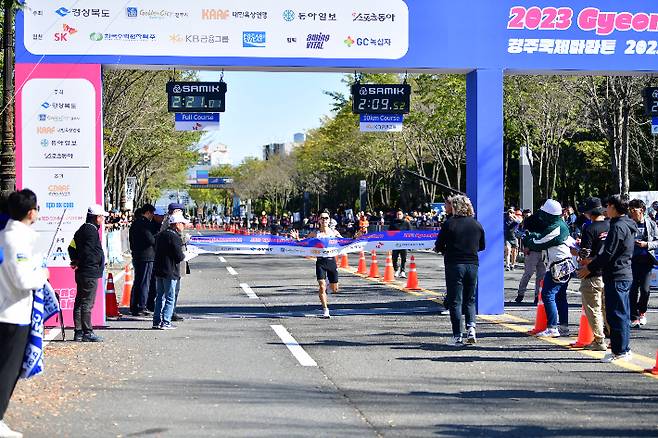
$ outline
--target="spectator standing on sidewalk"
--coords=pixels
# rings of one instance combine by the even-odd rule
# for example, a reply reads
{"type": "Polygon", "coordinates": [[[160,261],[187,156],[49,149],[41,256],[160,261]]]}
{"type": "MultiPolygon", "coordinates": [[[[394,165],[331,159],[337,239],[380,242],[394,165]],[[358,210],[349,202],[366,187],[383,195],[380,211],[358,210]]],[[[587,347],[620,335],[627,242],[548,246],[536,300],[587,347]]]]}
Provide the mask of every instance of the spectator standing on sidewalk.
{"type": "Polygon", "coordinates": [[[133,316],[145,316],[149,315],[146,309],[149,290],[155,256],[155,236],[153,232],[152,222],[156,208],[150,204],[146,204],[136,212],[135,219],[129,230],[129,239],[132,256],[132,262],[134,269],[134,278],[131,294],[130,311],[133,316]]]}
{"type": "MultiPolygon", "coordinates": [[[[393,267],[395,272],[394,276],[399,277],[406,278],[406,274],[405,269],[407,253],[406,249],[392,250],[392,259],[393,267]],[[400,260],[400,262],[398,266],[398,256],[400,260]]],[[[409,231],[411,228],[409,222],[405,218],[404,213],[401,209],[396,212],[396,217],[389,226],[388,231],[409,231]]]]}
{"type": "MultiPolygon", "coordinates": [[[[183,216],[184,206],[179,203],[170,203],[168,206],[168,214],[164,218],[161,224],[161,232],[168,229],[170,224],[169,220],[172,215],[178,215],[183,216]]],[[[183,269],[180,270],[180,278],[176,285],[176,291],[174,305],[174,309],[172,317],[172,321],[182,321],[184,318],[176,313],[176,309],[177,301],[180,291],[182,279],[187,273],[187,261],[183,265],[183,269]]],[[[180,233],[183,244],[183,251],[185,251],[187,242],[189,237],[184,234],[184,226],[180,233]]]]}
{"type": "Polygon", "coordinates": [[[86,221],[76,232],[68,248],[72,268],[74,269],[77,290],[74,303],[73,316],[75,329],[74,336],[74,341],[93,342],[102,342],[102,338],[94,333],[91,318],[92,310],[94,306],[98,284],[98,279],[103,276],[105,260],[102,246],[99,234],[99,230],[108,214],[101,205],[95,204],[88,208],[86,221]]]}
{"type": "MultiPolygon", "coordinates": [[[[583,309],[593,333],[594,339],[592,343],[583,348],[587,350],[600,351],[607,351],[604,333],[604,328],[607,324],[605,320],[605,313],[603,271],[599,269],[581,280],[580,289],[583,309]]],[[[596,197],[590,197],[585,200],[583,211],[589,222],[583,229],[579,254],[580,260],[587,260],[601,253],[610,225],[603,215],[603,207],[600,199],[596,197]]]]}
{"type": "Polygon", "coordinates": [[[0,234],[0,247],[2,251],[2,259],[0,263],[0,437],[22,437],[21,433],[11,430],[3,419],[20,373],[31,327],[33,300],[32,290],[42,287],[49,277],[48,269],[42,267],[43,262],[42,258],[34,255],[33,251],[38,235],[31,227],[37,220],[39,208],[36,195],[29,188],[10,194],[7,203],[10,217],[5,228],[0,234]]]}
{"type": "Polygon", "coordinates": [[[585,278],[592,272],[603,271],[603,276],[606,318],[610,329],[611,352],[603,357],[602,362],[611,362],[619,360],[630,360],[632,356],[630,348],[630,313],[629,292],[633,278],[631,264],[637,233],[637,228],[634,221],[628,217],[628,198],[624,195],[614,195],[607,199],[607,216],[610,220],[610,228],[605,240],[603,250],[591,260],[584,260],[584,265],[578,272],[579,278],[585,278]]]}
{"type": "Polygon", "coordinates": [[[632,258],[632,268],[633,280],[629,294],[630,304],[630,312],[631,328],[639,328],[647,323],[646,314],[648,306],[650,291],[651,275],[653,268],[657,262],[654,252],[658,246],[658,225],[652,220],[647,220],[646,215],[646,207],[643,201],[638,199],[634,199],[629,202],[629,212],[630,216],[635,222],[638,229],[638,233],[636,237],[634,250],[632,258]]]}
{"type": "Polygon", "coordinates": [[[504,220],[505,253],[505,270],[509,271],[514,269],[518,253],[518,240],[516,236],[516,232],[519,225],[519,221],[513,208],[508,209],[508,210],[504,220]]]}
{"type": "Polygon", "coordinates": [[[176,328],[170,323],[174,310],[177,284],[180,280],[180,266],[185,258],[182,239],[180,234],[189,221],[181,214],[169,215],[169,228],[159,233],[156,239],[154,269],[157,292],[153,317],[153,328],[167,330],[176,328]]]}
{"type": "Polygon", "coordinates": [[[484,230],[480,223],[474,219],[474,210],[470,200],[466,196],[458,195],[450,198],[453,216],[444,223],[435,243],[435,251],[443,253],[445,270],[447,294],[444,305],[449,309],[452,328],[452,338],[448,345],[460,347],[465,344],[462,339],[461,324],[462,314],[465,314],[466,330],[466,344],[476,344],[476,329],[475,292],[477,287],[479,259],[478,252],[485,250],[485,237],[484,230]]]}
{"type": "MultiPolygon", "coordinates": [[[[540,290],[540,284],[546,273],[546,268],[541,251],[531,250],[524,246],[524,273],[519,283],[517,295],[514,302],[519,303],[523,301],[529,280],[531,279],[533,274],[535,274],[534,303],[537,303],[540,290]]],[[[529,215],[529,209],[527,214],[519,227],[523,234],[527,232],[535,232],[539,231],[539,223],[537,215],[529,215]]]]}

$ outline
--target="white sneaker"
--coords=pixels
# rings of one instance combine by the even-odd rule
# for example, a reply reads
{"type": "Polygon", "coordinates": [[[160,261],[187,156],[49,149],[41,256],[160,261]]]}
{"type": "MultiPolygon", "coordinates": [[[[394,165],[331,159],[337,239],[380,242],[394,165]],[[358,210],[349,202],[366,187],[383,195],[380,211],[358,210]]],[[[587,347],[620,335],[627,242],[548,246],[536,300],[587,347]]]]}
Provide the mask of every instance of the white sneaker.
{"type": "Polygon", "coordinates": [[[332,317],[331,316],[328,308],[325,308],[323,312],[322,318],[328,319],[332,317]]]}
{"type": "Polygon", "coordinates": [[[407,278],[405,271],[401,271],[400,273],[400,277],[403,278],[407,278]]]}
{"type": "Polygon", "coordinates": [[[22,438],[23,434],[19,432],[11,430],[7,424],[2,420],[0,420],[0,438],[22,438]]]}
{"type": "Polygon", "coordinates": [[[609,363],[620,360],[629,361],[632,359],[632,352],[629,350],[628,352],[620,354],[619,355],[611,353],[608,353],[600,360],[605,363],[609,363]]]}
{"type": "Polygon", "coordinates": [[[537,337],[545,337],[556,338],[560,337],[560,331],[556,328],[547,328],[547,329],[543,331],[536,334],[537,337]]]}
{"type": "Polygon", "coordinates": [[[395,271],[394,276],[396,278],[398,278],[400,275],[400,269],[399,269],[395,271]]]}
{"type": "Polygon", "coordinates": [[[641,314],[639,320],[640,326],[643,326],[647,324],[647,319],[645,315],[646,314],[641,314]]]}
{"type": "Polygon", "coordinates": [[[467,335],[465,343],[471,345],[472,345],[476,344],[477,340],[476,339],[476,332],[474,327],[469,327],[467,331],[467,335]]]}
{"type": "Polygon", "coordinates": [[[459,347],[465,346],[464,345],[464,344],[461,336],[453,336],[447,343],[448,346],[459,347]]]}

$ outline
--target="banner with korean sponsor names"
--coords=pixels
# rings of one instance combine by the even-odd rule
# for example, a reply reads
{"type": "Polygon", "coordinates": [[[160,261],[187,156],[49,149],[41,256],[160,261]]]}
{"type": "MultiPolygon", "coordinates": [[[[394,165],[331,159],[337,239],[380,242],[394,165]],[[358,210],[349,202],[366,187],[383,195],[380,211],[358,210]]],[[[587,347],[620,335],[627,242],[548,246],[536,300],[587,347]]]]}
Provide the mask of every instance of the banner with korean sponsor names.
{"type": "Polygon", "coordinates": [[[220,129],[220,113],[175,113],[175,131],[215,131],[220,129]]]}
{"type": "Polygon", "coordinates": [[[205,253],[269,254],[276,255],[330,257],[353,252],[368,251],[385,251],[403,249],[433,249],[439,231],[416,230],[414,231],[386,231],[367,234],[356,239],[344,238],[308,238],[299,241],[285,237],[266,234],[262,235],[240,235],[234,234],[226,235],[192,236],[188,243],[188,247],[193,246],[192,252],[205,253]]]}
{"type": "Polygon", "coordinates": [[[16,58],[18,62],[126,64],[131,65],[221,65],[227,67],[370,68],[458,70],[466,72],[478,68],[542,72],[560,70],[574,70],[607,72],[655,70],[658,53],[658,3],[653,0],[631,0],[623,2],[608,0],[515,1],[511,0],[473,0],[458,2],[451,0],[367,0],[356,2],[343,0],[327,3],[292,0],[285,2],[262,0],[201,0],[186,3],[175,0],[137,0],[115,4],[102,0],[61,1],[31,0],[26,10],[18,13],[16,58]]]}
{"type": "Polygon", "coordinates": [[[337,0],[327,3],[309,2],[305,0],[291,0],[284,2],[273,2],[269,0],[196,0],[192,2],[182,2],[178,0],[146,0],[126,2],[109,2],[103,0],[62,1],[42,0],[30,0],[25,16],[25,46],[30,53],[52,55],[103,55],[203,57],[260,57],[347,58],[399,59],[408,50],[408,10],[404,0],[363,0],[356,3],[350,0],[337,0]]]}
{"type": "MultiPolygon", "coordinates": [[[[39,219],[33,228],[40,234],[34,251],[46,256],[51,275],[50,282],[60,297],[66,325],[72,322],[72,311],[76,290],[73,271],[70,266],[67,248],[75,232],[86,221],[86,210],[90,204],[103,202],[103,176],[101,126],[101,70],[99,65],[47,65],[17,64],[15,76],[16,87],[18,91],[16,98],[16,176],[18,188],[28,188],[36,193],[40,208],[39,219]]],[[[101,284],[97,296],[98,304],[95,308],[92,316],[94,324],[103,325],[105,321],[103,288],[101,284]]]]}
{"type": "Polygon", "coordinates": [[[360,132],[401,132],[403,128],[403,122],[404,118],[403,114],[360,114],[360,132]]]}

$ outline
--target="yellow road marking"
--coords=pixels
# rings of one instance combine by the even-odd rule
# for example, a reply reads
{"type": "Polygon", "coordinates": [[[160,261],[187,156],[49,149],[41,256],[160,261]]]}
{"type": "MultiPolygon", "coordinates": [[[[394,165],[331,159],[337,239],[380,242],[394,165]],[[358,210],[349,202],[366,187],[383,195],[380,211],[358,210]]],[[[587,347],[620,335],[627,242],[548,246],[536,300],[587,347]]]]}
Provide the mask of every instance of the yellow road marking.
{"type": "MultiPolygon", "coordinates": [[[[531,336],[528,332],[532,327],[532,322],[527,319],[506,313],[502,315],[478,315],[478,318],[501,326],[513,331],[531,336]],[[522,326],[516,323],[522,323],[522,326]]],[[[444,298],[446,293],[439,293],[427,289],[421,288],[417,291],[412,291],[395,283],[370,278],[366,275],[356,273],[356,269],[348,268],[339,268],[340,270],[365,279],[371,282],[387,286],[415,296],[426,296],[429,300],[443,305],[443,301],[436,298],[428,298],[427,294],[444,298]]],[[[573,338],[536,338],[538,339],[564,348],[571,351],[578,352],[586,356],[599,360],[603,358],[605,352],[598,352],[573,348],[569,345],[576,340],[573,338]]],[[[639,373],[658,380],[658,375],[652,374],[646,371],[642,366],[629,362],[619,360],[612,363],[612,364],[631,371],[639,373]]],[[[633,360],[637,360],[653,366],[655,362],[653,359],[639,354],[633,353],[633,360]]]]}

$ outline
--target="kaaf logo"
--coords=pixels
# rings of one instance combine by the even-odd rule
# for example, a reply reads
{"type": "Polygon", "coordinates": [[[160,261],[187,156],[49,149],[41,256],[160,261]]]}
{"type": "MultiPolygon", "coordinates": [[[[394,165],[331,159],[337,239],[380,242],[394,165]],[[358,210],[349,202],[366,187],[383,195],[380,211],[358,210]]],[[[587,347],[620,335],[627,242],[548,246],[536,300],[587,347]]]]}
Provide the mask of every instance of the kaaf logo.
{"type": "Polygon", "coordinates": [[[349,47],[353,47],[351,46],[354,45],[356,41],[350,36],[349,36],[344,40],[344,44],[349,47]]]}
{"type": "Polygon", "coordinates": [[[324,43],[329,41],[331,35],[320,33],[315,34],[308,34],[307,39],[307,49],[313,49],[320,50],[324,49],[324,43]]]}
{"type": "Polygon", "coordinates": [[[202,9],[202,20],[225,20],[229,18],[230,14],[229,10],[217,9],[202,9]]]}
{"type": "Polygon", "coordinates": [[[68,37],[76,33],[77,33],[77,29],[74,28],[66,24],[62,25],[63,30],[62,32],[58,32],[54,34],[54,41],[64,42],[68,42],[68,37]]]}
{"type": "Polygon", "coordinates": [[[56,132],[56,128],[54,127],[37,127],[37,133],[40,134],[53,134],[56,132]]]}

